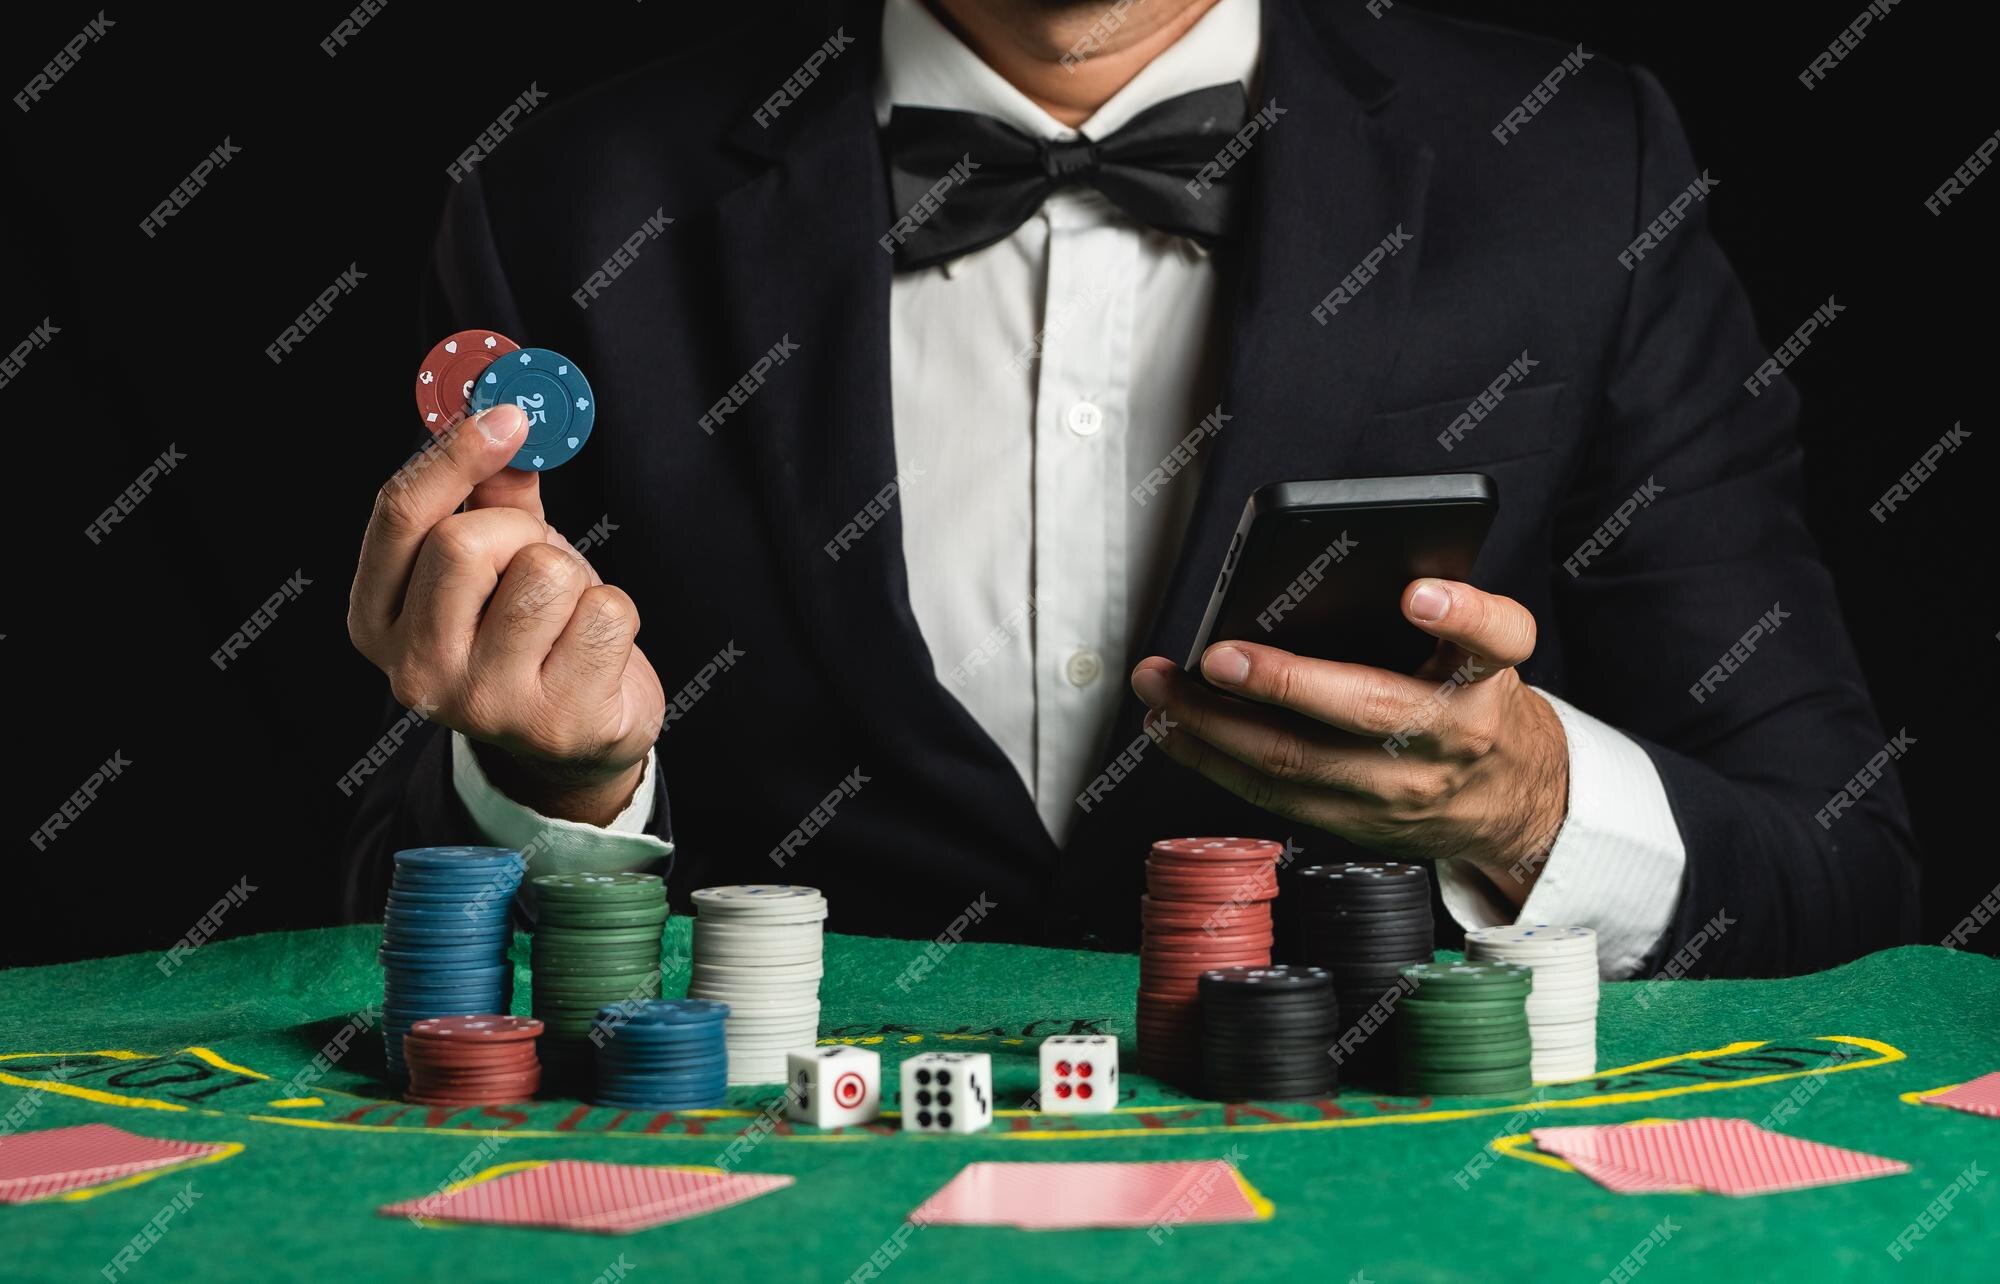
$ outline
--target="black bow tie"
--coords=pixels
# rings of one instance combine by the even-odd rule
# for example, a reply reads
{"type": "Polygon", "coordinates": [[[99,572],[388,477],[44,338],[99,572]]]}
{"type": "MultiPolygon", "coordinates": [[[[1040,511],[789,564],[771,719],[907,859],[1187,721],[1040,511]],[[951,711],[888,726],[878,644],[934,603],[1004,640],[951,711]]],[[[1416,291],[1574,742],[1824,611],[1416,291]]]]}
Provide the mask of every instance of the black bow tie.
{"type": "Polygon", "coordinates": [[[1176,96],[1147,109],[1103,139],[1039,140],[993,117],[975,112],[895,107],[883,134],[896,221],[880,241],[884,249],[894,251],[898,270],[930,266],[1002,240],[1033,215],[1051,191],[1073,182],[1094,188],[1134,218],[1156,228],[1212,244],[1227,233],[1240,192],[1237,180],[1243,171],[1222,148],[1245,124],[1248,106],[1241,85],[1227,84],[1176,96]]]}

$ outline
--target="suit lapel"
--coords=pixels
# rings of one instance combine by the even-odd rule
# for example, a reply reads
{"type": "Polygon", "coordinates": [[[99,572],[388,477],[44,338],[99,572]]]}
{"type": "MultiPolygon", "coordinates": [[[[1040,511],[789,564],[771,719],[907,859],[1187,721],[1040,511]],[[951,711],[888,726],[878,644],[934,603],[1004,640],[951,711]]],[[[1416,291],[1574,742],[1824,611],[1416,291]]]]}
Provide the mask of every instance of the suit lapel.
{"type": "MultiPolygon", "coordinates": [[[[1422,247],[1424,203],[1431,163],[1429,147],[1393,134],[1370,113],[1393,93],[1393,85],[1363,62],[1334,31],[1316,26],[1296,0],[1264,0],[1263,74],[1253,110],[1274,101],[1285,112],[1255,145],[1251,200],[1244,234],[1224,254],[1223,270],[1232,278],[1230,336],[1221,403],[1232,419],[1207,446],[1205,472],[1177,562],[1140,654],[1184,660],[1207,603],[1217,569],[1250,492],[1272,481],[1342,476],[1384,378],[1396,361],[1409,297],[1422,247]],[[1326,304],[1324,324],[1313,314],[1328,295],[1345,290],[1326,304]],[[1361,266],[1381,248],[1373,270],[1361,266]]],[[[1107,852],[1149,814],[1175,815],[1187,797],[1184,770],[1153,753],[1139,775],[1078,827],[1068,847],[1079,865],[1138,860],[1138,852],[1107,852]]],[[[1106,747],[1106,757],[1136,734],[1143,709],[1130,699],[1106,747]]]]}

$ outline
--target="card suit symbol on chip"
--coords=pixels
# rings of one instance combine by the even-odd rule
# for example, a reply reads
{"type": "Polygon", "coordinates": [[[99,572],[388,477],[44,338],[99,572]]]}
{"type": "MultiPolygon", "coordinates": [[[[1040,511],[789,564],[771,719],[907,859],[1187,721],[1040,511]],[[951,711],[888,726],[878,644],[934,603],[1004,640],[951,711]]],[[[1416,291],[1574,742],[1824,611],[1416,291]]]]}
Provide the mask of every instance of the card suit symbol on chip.
{"type": "Polygon", "coordinates": [[[589,403],[587,399],[580,397],[576,399],[576,410],[581,411],[589,409],[589,403]]]}
{"type": "Polygon", "coordinates": [[[497,383],[497,375],[490,373],[484,377],[484,382],[490,384],[497,383]]]}
{"type": "Polygon", "coordinates": [[[454,355],[457,351],[457,345],[454,339],[446,342],[444,346],[446,352],[454,355]]]}
{"type": "Polygon", "coordinates": [[[419,380],[421,384],[428,385],[434,382],[434,376],[432,372],[428,370],[424,370],[420,374],[419,380]]]}
{"type": "Polygon", "coordinates": [[[574,436],[567,438],[567,444],[571,449],[575,449],[579,444],[580,438],[574,436]]]}
{"type": "Polygon", "coordinates": [[[544,463],[544,458],[540,456],[535,456],[531,462],[535,468],[541,468],[544,463]]]}
{"type": "Polygon", "coordinates": [[[566,375],[569,371],[568,365],[562,365],[558,367],[558,375],[566,375]]]}
{"type": "Polygon", "coordinates": [[[483,342],[485,347],[490,348],[496,347],[498,341],[495,336],[487,335],[483,342]]]}
{"type": "Polygon", "coordinates": [[[519,354],[518,360],[523,364],[529,364],[532,359],[531,355],[525,351],[519,354]]]}

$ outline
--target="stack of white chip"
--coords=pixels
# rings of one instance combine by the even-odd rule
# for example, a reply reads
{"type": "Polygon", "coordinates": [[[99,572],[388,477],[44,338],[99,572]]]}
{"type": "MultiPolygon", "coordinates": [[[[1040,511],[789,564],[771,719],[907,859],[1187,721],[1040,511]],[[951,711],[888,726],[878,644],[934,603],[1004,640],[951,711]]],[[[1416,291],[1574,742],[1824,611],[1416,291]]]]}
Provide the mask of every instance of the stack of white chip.
{"type": "Polygon", "coordinates": [[[786,885],[740,885],[700,889],[691,896],[697,915],[693,925],[692,966],[688,997],[727,1002],[726,1039],[730,1085],[781,1083],[787,1078],[787,1052],[814,1047],[818,1036],[820,981],[823,975],[823,923],[828,914],[826,900],[818,889],[786,885]]]}
{"type": "Polygon", "coordinates": [[[1596,1025],[1599,1001],[1599,974],[1595,930],[1582,927],[1518,924],[1470,931],[1465,936],[1465,955],[1468,960],[1509,962],[1533,969],[1533,986],[1526,1005],[1532,1043],[1531,1075],[1538,1083],[1593,1075],[1597,1068],[1596,1025]]]}

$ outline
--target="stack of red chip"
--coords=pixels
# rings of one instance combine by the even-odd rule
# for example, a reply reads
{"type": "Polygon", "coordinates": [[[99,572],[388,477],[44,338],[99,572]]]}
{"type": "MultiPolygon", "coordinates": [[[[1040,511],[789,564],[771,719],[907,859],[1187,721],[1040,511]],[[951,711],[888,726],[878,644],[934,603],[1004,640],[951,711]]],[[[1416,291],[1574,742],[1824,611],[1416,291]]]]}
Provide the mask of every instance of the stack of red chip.
{"type": "Polygon", "coordinates": [[[541,1082],[541,1069],[536,1053],[536,1039],[544,1029],[542,1021],[529,1017],[482,1015],[443,1017],[415,1021],[404,1037],[403,1048],[410,1081],[404,1099],[416,1104],[461,1106],[510,1103],[532,1099],[541,1082]]]}
{"type": "Polygon", "coordinates": [[[1198,979],[1203,971],[1227,967],[1267,967],[1274,939],[1271,903],[1278,894],[1277,865],[1285,850],[1279,842],[1235,837],[1170,839],[1154,843],[1147,862],[1148,892],[1141,900],[1142,938],[1138,1009],[1138,1056],[1142,1072],[1183,1085],[1196,1085],[1201,1077],[1198,979]]]}

